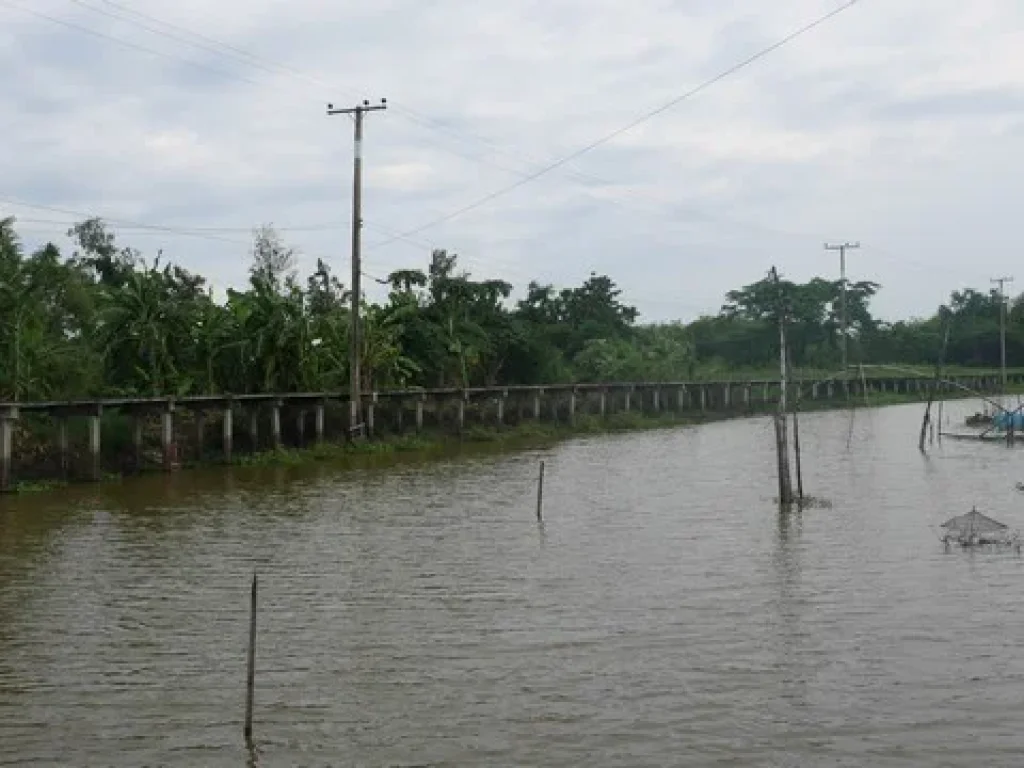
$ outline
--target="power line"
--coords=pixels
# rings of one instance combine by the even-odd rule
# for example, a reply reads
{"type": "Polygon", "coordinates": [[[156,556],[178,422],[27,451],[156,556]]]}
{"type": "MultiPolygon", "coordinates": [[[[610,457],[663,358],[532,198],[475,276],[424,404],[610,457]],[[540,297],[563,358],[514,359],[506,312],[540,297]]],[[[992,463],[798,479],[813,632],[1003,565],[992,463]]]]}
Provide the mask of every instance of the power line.
{"type": "MultiPolygon", "coordinates": [[[[476,209],[555,170],[663,113],[749,66],[856,5],[859,0],[850,0],[843,5],[823,15],[700,84],[625,125],[527,175],[523,179],[492,192],[479,199],[456,210],[403,233],[407,236],[414,235],[476,209]]],[[[379,246],[391,241],[386,241],[379,246]]]]}
{"type": "MultiPolygon", "coordinates": [[[[186,28],[166,21],[111,0],[100,0],[106,4],[122,12],[117,14],[80,0],[68,0],[83,7],[112,18],[136,25],[150,32],[258,67],[271,74],[282,73],[315,85],[319,88],[331,87],[323,81],[288,66],[186,28]],[[125,12],[203,41],[199,43],[182,36],[166,32],[124,15],[125,12]]],[[[592,149],[682,101],[717,81],[750,64],[824,22],[858,1],[853,1],[820,18],[728,70],[718,77],[647,115],[584,150],[592,149]]],[[[528,156],[518,157],[486,138],[469,131],[460,131],[408,107],[390,105],[409,119],[426,127],[446,133],[463,140],[470,139],[527,165],[538,163],[528,156]]],[[[808,236],[721,217],[717,217],[693,208],[687,208],[688,213],[701,219],[793,238],[808,236]]],[[[445,150],[475,162],[481,162],[520,177],[526,184],[538,176],[479,157],[467,155],[445,146],[445,150]]],[[[569,168],[568,175],[585,186],[588,182],[604,185],[613,184],[610,180],[569,168]]],[[[602,202],[625,205],[621,199],[608,196],[596,196],[588,189],[590,196],[602,202]]],[[[258,84],[253,80],[222,70],[207,68],[226,77],[234,77],[250,84],[258,84]]],[[[170,55],[111,37],[103,36],[135,48],[165,56],[170,55]]],[[[572,157],[555,163],[545,173],[565,165],[572,157]]],[[[375,248],[402,238],[394,238],[374,244],[369,248],[375,248]]],[[[203,66],[185,59],[171,58],[198,66],[203,66]]],[[[647,213],[657,216],[665,214],[647,209],[647,213]]],[[[66,25],[68,24],[41,14],[35,14],[66,25]]],[[[634,193],[628,193],[629,198],[644,199],[634,193]]],[[[80,28],[92,34],[102,34],[86,28],[80,28]]],[[[682,207],[674,203],[673,208],[682,207]]]]}
{"type": "MultiPolygon", "coordinates": [[[[256,66],[272,74],[281,73],[321,86],[325,83],[295,69],[248,52],[242,49],[109,0],[101,0],[112,7],[205,41],[201,43],[156,28],[124,15],[93,6],[83,0],[68,0],[83,7],[111,18],[133,24],[152,33],[248,64],[256,66]],[[226,54],[217,48],[223,48],[235,55],[226,54]]],[[[259,82],[239,74],[206,65],[100,32],[96,30],[34,11],[6,0],[0,0],[0,3],[71,29],[83,32],[140,51],[149,53],[215,73],[223,77],[263,87],[259,82]]],[[[455,130],[440,122],[407,107],[393,107],[413,121],[460,138],[469,138],[511,158],[513,153],[502,149],[492,141],[471,132],[455,130]]],[[[688,212],[700,219],[768,233],[789,238],[804,238],[805,234],[788,232],[759,225],[711,215],[693,208],[687,208],[688,212]]],[[[572,158],[567,158],[538,173],[528,173],[476,156],[468,155],[445,146],[445,150],[475,162],[481,162],[521,177],[522,183],[513,187],[520,186],[558,167],[564,166],[572,158]]],[[[586,187],[587,182],[607,185],[614,182],[570,168],[568,176],[582,184],[591,197],[603,202],[627,207],[621,199],[606,195],[598,196],[586,187]]],[[[372,244],[367,249],[372,249],[406,238],[407,233],[397,233],[389,239],[372,244]]],[[[668,213],[641,208],[639,210],[660,218],[668,213]]],[[[736,68],[740,68],[773,49],[767,49],[736,68]]],[[[628,193],[629,198],[645,199],[633,193],[628,193]]],[[[515,158],[520,162],[534,162],[527,158],[515,158]]],[[[789,41],[783,39],[775,48],[789,41]]],[[[822,23],[828,19],[823,18],[816,23],[822,23]]],[[[445,219],[462,214],[458,212],[445,219]]]]}
{"type": "Polygon", "coordinates": [[[88,34],[139,51],[155,55],[211,72],[224,77],[237,79],[262,88],[260,83],[244,76],[177,56],[110,35],[104,33],[86,26],[55,17],[17,4],[8,0],[0,0],[0,4],[70,29],[88,34]]]}
{"type": "MultiPolygon", "coordinates": [[[[677,98],[591,144],[532,173],[525,174],[503,166],[498,167],[521,176],[521,180],[468,206],[408,232],[397,232],[388,239],[372,244],[367,248],[377,248],[399,240],[410,241],[410,236],[476,208],[557,168],[624,133],[751,64],[855,4],[858,0],[854,0],[825,15],[677,98]]],[[[178,30],[234,52],[240,56],[271,73],[278,70],[314,83],[320,82],[284,65],[272,63],[269,67],[260,63],[267,60],[230,45],[126,7],[111,0],[103,0],[106,4],[141,17],[150,19],[162,26],[178,30]]],[[[259,85],[256,81],[230,72],[213,68],[126,41],[12,4],[6,0],[0,1],[41,18],[140,50],[145,51],[203,68],[226,77],[233,77],[248,83],[259,85]]],[[[200,44],[177,35],[172,35],[124,16],[92,6],[82,0],[70,0],[77,4],[116,19],[136,24],[148,31],[216,53],[223,53],[208,45],[200,44]]],[[[781,231],[759,225],[736,221],[701,213],[701,218],[759,230],[788,237],[804,237],[805,235],[781,231]]],[[[443,124],[421,115],[407,108],[399,109],[421,121],[425,121],[456,135],[443,124]]],[[[577,180],[590,180],[603,184],[612,183],[594,176],[572,171],[577,180]]],[[[486,145],[497,148],[494,143],[469,134],[463,134],[479,140],[486,145]]],[[[621,200],[602,196],[599,200],[621,204],[621,200]]],[[[477,161],[481,158],[470,158],[477,161]]]]}
{"type": "MultiPolygon", "coordinates": [[[[255,66],[271,74],[283,74],[314,85],[319,89],[341,90],[326,82],[281,63],[248,52],[242,49],[147,14],[108,0],[103,0],[106,4],[118,9],[123,13],[116,13],[96,7],[82,0],[68,0],[82,7],[114,19],[135,25],[153,34],[162,36],[249,65],[255,66]],[[196,38],[201,42],[156,28],[123,14],[126,12],[141,17],[161,26],[178,31],[196,38]]],[[[512,155],[489,140],[469,132],[456,130],[441,122],[408,107],[392,106],[396,111],[402,113],[407,119],[424,127],[449,134],[464,141],[467,137],[501,153],[512,155]]],[[[141,45],[129,42],[42,14],[33,12],[21,7],[24,11],[59,24],[100,36],[136,49],[179,60],[198,66],[204,66],[141,45]]],[[[218,74],[252,84],[259,84],[248,78],[227,71],[206,67],[218,74]]],[[[482,159],[445,147],[447,151],[473,161],[484,163],[482,159]]],[[[510,173],[519,175],[520,171],[492,162],[486,163],[510,173]]]]}
{"type": "MultiPolygon", "coordinates": [[[[181,32],[232,52],[245,59],[272,70],[315,85],[320,89],[328,88],[334,91],[344,92],[344,90],[287,65],[253,53],[179,25],[164,21],[155,16],[128,7],[113,0],[100,0],[107,5],[141,18],[151,21],[161,26],[181,32]]],[[[461,140],[469,139],[500,153],[516,159],[511,152],[504,150],[492,140],[470,131],[459,130],[425,114],[406,106],[391,104],[392,108],[412,121],[434,130],[448,134],[461,140]]],[[[82,0],[70,0],[99,12],[110,14],[88,5],[82,0]]],[[[132,23],[139,23],[121,14],[113,17],[132,23]]],[[[518,172],[496,164],[496,167],[514,173],[518,172]]],[[[148,27],[143,27],[157,34],[166,34],[148,27]]],[[[354,95],[354,91],[349,90],[348,95],[354,95]]]]}
{"type": "MultiPolygon", "coordinates": [[[[226,243],[252,245],[246,241],[228,238],[206,233],[193,229],[141,223],[124,219],[106,217],[98,214],[69,209],[55,206],[27,203],[9,198],[0,198],[0,203],[11,206],[45,211],[78,217],[82,220],[97,218],[112,224],[129,228],[175,234],[213,241],[217,241],[226,243]]],[[[69,222],[67,226],[72,227],[75,222],[69,222]]]]}

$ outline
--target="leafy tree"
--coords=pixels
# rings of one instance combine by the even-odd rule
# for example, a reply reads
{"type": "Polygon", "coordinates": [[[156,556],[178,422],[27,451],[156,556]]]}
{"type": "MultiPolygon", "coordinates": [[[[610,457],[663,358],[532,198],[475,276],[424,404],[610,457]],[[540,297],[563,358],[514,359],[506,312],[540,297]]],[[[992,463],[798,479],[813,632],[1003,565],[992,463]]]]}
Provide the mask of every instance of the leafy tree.
{"type": "MultiPolygon", "coordinates": [[[[0,219],[0,400],[23,400],[119,393],[149,395],[231,392],[342,391],[348,388],[350,321],[349,293],[323,261],[301,281],[296,271],[296,251],[270,226],[255,230],[249,284],[228,291],[226,302],[215,301],[203,278],[157,256],[151,263],[131,247],[122,247],[103,221],[91,218],[70,229],[75,248],[67,258],[52,243],[26,255],[13,219],[0,219]]],[[[804,282],[759,280],[727,293],[721,312],[685,324],[637,324],[638,315],[609,276],[591,273],[579,286],[560,288],[531,281],[514,304],[512,284],[498,278],[479,278],[460,268],[458,255],[435,249],[424,263],[390,273],[387,300],[362,306],[361,367],[364,388],[496,385],[623,380],[663,381],[726,375],[763,375],[778,359],[778,312],[784,305],[796,364],[835,369],[839,360],[840,282],[817,278],[804,282]]],[[[847,283],[851,362],[933,364],[941,341],[945,311],[953,322],[947,362],[962,365],[999,365],[999,295],[966,288],[953,292],[948,305],[931,316],[884,323],[873,317],[870,305],[881,286],[867,281],[847,283]]],[[[1021,295],[1008,307],[1007,344],[1010,365],[1024,361],[1024,299],[1021,295]]]]}

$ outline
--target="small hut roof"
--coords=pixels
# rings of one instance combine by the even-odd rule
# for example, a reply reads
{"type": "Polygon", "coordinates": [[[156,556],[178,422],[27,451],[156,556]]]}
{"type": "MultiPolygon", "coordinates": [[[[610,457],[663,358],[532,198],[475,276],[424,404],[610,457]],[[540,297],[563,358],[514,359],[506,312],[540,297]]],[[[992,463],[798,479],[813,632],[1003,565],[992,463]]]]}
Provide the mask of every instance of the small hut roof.
{"type": "Polygon", "coordinates": [[[1008,529],[1006,525],[984,515],[974,509],[969,513],[955,517],[942,524],[942,528],[948,529],[965,530],[970,530],[979,533],[990,533],[1002,531],[1008,529]]]}

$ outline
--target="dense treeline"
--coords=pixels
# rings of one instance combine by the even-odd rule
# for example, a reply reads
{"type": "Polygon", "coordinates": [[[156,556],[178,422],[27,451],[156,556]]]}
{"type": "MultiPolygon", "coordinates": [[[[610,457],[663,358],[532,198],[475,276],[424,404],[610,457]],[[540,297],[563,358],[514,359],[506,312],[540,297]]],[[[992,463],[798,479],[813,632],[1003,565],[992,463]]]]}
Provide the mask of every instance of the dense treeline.
{"type": "MultiPolygon", "coordinates": [[[[271,228],[256,231],[247,289],[229,291],[225,302],[215,302],[204,279],[175,265],[146,260],[138,251],[120,246],[101,220],[87,220],[68,232],[78,246],[67,258],[52,244],[25,254],[12,219],[0,220],[0,400],[28,400],[103,395],[155,395],[342,390],[347,389],[349,294],[324,262],[302,282],[294,272],[295,254],[271,228]]],[[[531,282],[523,299],[511,303],[512,285],[499,279],[478,280],[460,269],[455,255],[435,250],[424,269],[399,270],[390,275],[388,300],[363,306],[362,368],[367,388],[683,379],[770,367],[777,358],[777,317],[780,289],[790,316],[794,362],[800,366],[834,367],[838,360],[838,282],[816,279],[805,284],[757,282],[729,294],[720,314],[684,324],[641,325],[610,277],[593,274],[579,287],[563,290],[531,282]]],[[[926,364],[935,360],[946,314],[954,320],[948,362],[969,365],[997,365],[999,360],[999,301],[993,293],[957,292],[933,318],[885,324],[872,317],[868,305],[880,286],[864,281],[848,285],[851,361],[926,364]]],[[[1024,304],[1018,299],[1011,307],[1008,345],[1011,362],[1024,354],[1024,304]]]]}

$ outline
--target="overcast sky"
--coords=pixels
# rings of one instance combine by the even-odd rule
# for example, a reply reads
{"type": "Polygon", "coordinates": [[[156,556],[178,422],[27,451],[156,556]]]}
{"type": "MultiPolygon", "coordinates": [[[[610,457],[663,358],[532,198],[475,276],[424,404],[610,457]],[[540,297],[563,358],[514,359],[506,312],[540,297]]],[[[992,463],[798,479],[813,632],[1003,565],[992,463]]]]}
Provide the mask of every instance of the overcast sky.
{"type": "Polygon", "coordinates": [[[790,279],[838,275],[838,256],[823,250],[823,240],[862,242],[848,258],[848,277],[881,282],[875,311],[887,318],[929,314],[956,287],[988,288],[990,278],[1015,273],[1023,243],[1016,227],[1024,198],[1024,3],[1016,0],[863,0],[790,43],[566,165],[528,181],[535,172],[631,123],[843,4],[838,0],[373,0],[0,0],[0,215],[17,215],[28,244],[51,239],[67,248],[66,224],[87,214],[174,231],[116,228],[122,242],[204,273],[218,289],[245,282],[251,227],[272,222],[300,252],[303,272],[323,257],[348,284],[352,129],[347,116],[326,117],[325,107],[388,97],[389,109],[366,118],[364,270],[381,278],[394,268],[425,267],[432,246],[456,251],[475,275],[506,278],[520,290],[531,278],[562,286],[579,284],[592,270],[611,275],[648,320],[690,319],[721,307],[724,291],[759,279],[773,263],[790,279]],[[518,188],[404,239],[375,245],[433,222],[520,181],[518,188]]]}

